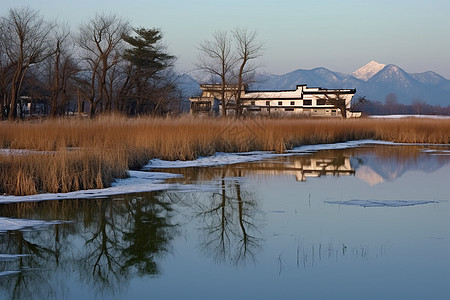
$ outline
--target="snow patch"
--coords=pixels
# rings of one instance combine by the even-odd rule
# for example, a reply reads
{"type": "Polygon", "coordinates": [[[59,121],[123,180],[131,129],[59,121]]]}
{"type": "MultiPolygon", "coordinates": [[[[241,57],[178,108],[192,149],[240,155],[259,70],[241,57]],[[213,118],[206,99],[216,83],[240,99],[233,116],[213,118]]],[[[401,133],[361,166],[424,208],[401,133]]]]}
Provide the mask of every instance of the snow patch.
{"type": "Polygon", "coordinates": [[[422,150],[423,153],[425,153],[436,156],[446,156],[450,155],[450,150],[446,150],[430,149],[425,149],[427,150],[422,150]]]}
{"type": "Polygon", "coordinates": [[[4,272],[0,272],[0,277],[8,276],[13,275],[15,275],[21,273],[21,271],[2,271],[4,272]]]}
{"type": "Polygon", "coordinates": [[[396,119],[411,118],[415,118],[434,119],[450,119],[450,116],[442,115],[371,115],[373,116],[369,116],[369,118],[380,119],[396,119]]]}
{"type": "Polygon", "coordinates": [[[20,259],[18,258],[29,256],[25,254],[0,254],[0,261],[10,261],[20,259]]]}
{"type": "Polygon", "coordinates": [[[330,144],[326,144],[308,145],[297,147],[285,152],[292,153],[298,153],[307,152],[305,153],[315,152],[323,150],[338,150],[345,149],[354,148],[366,145],[402,145],[402,144],[391,142],[386,141],[368,140],[359,140],[355,141],[351,141],[339,143],[330,144]]]}
{"type": "Polygon", "coordinates": [[[2,148],[1,150],[0,148],[0,155],[21,155],[40,154],[48,154],[57,153],[54,151],[43,151],[24,149],[6,149],[2,148]]]}
{"type": "Polygon", "coordinates": [[[364,200],[352,199],[354,200],[342,201],[325,201],[325,203],[330,204],[347,205],[351,206],[374,207],[398,207],[413,206],[427,204],[440,203],[436,201],[416,200],[364,200]]]}
{"type": "Polygon", "coordinates": [[[235,153],[225,153],[219,152],[212,156],[204,157],[200,157],[196,160],[182,161],[170,161],[158,159],[152,159],[148,164],[143,167],[143,170],[173,168],[202,167],[218,166],[235,164],[248,162],[252,162],[284,156],[307,154],[323,150],[336,150],[352,148],[371,144],[390,145],[402,145],[397,143],[383,141],[369,140],[358,140],[339,143],[327,144],[308,145],[296,147],[281,154],[268,151],[259,151],[235,153]]]}
{"type": "Polygon", "coordinates": [[[118,179],[113,183],[111,187],[103,189],[82,190],[66,193],[49,193],[26,196],[0,196],[0,203],[26,202],[35,201],[70,199],[85,199],[98,198],[115,195],[153,191],[170,189],[168,188],[175,186],[173,185],[165,183],[165,179],[181,177],[183,176],[179,174],[176,174],[157,172],[129,171],[130,177],[125,179],[118,179]]]}
{"type": "Polygon", "coordinates": [[[287,154],[276,154],[272,152],[258,151],[253,152],[237,153],[225,153],[219,152],[212,156],[206,157],[200,157],[196,160],[182,161],[170,161],[158,159],[153,159],[149,161],[150,162],[141,169],[145,170],[160,168],[176,168],[199,167],[205,167],[227,165],[241,163],[258,161],[276,157],[287,154]]]}
{"type": "MultiPolygon", "coordinates": [[[[70,221],[46,221],[38,220],[18,219],[8,218],[4,217],[0,217],[0,232],[12,231],[17,230],[22,230],[28,228],[33,228],[58,224],[68,223],[70,221]]],[[[0,254],[0,259],[1,261],[2,257],[0,254]]]]}

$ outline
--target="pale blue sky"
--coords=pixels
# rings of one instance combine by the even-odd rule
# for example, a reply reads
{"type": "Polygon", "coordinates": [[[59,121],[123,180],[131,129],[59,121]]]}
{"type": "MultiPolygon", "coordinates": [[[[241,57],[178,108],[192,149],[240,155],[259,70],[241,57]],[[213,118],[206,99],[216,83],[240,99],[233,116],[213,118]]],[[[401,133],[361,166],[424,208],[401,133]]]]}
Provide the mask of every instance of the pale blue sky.
{"type": "Polygon", "coordinates": [[[322,1],[268,0],[130,0],[126,1],[110,0],[1,0],[0,14],[4,15],[9,7],[27,5],[37,10],[50,19],[56,18],[76,26],[94,16],[96,12],[114,13],[128,19],[133,26],[154,27],[160,28],[164,34],[165,42],[172,53],[179,57],[177,66],[180,71],[190,71],[197,57],[196,45],[201,40],[209,37],[215,30],[228,30],[237,26],[257,30],[261,39],[266,42],[266,50],[261,60],[264,67],[263,71],[276,74],[283,74],[300,68],[307,69],[322,66],[335,71],[350,73],[372,60],[385,64],[394,63],[409,72],[420,72],[432,70],[450,79],[450,0],[326,0],[322,1]]]}

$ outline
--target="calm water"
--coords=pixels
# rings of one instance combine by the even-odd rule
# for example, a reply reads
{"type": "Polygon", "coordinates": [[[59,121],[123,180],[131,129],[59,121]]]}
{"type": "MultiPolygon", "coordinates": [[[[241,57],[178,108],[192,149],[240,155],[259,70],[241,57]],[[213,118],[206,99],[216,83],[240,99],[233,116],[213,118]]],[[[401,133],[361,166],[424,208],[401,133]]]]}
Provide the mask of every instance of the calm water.
{"type": "Polygon", "coordinates": [[[183,178],[175,181],[187,189],[116,196],[102,199],[54,201],[0,205],[0,218],[46,221],[39,225],[20,230],[0,233],[0,298],[9,299],[150,299],[450,299],[450,148],[435,146],[373,146],[344,150],[323,151],[313,154],[282,157],[265,161],[224,167],[163,170],[183,174],[183,178]]]}

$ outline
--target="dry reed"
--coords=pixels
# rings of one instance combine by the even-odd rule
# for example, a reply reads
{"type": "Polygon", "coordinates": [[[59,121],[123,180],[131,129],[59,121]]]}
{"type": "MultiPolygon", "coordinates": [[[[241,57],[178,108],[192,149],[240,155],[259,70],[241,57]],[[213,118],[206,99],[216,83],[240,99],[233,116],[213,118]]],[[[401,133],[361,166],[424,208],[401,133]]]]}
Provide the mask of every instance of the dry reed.
{"type": "Polygon", "coordinates": [[[374,139],[398,142],[448,144],[450,140],[450,120],[409,119],[399,120],[381,120],[365,119],[353,120],[327,119],[253,119],[237,120],[231,119],[167,118],[129,118],[111,115],[89,120],[62,119],[15,123],[7,122],[0,123],[0,148],[44,151],[40,154],[33,152],[21,155],[0,154],[0,193],[22,195],[44,192],[64,192],[76,190],[106,187],[116,178],[126,177],[126,169],[137,169],[152,158],[189,160],[201,156],[211,155],[217,152],[239,152],[256,150],[281,151],[305,144],[331,143],[363,139],[374,139]]]}

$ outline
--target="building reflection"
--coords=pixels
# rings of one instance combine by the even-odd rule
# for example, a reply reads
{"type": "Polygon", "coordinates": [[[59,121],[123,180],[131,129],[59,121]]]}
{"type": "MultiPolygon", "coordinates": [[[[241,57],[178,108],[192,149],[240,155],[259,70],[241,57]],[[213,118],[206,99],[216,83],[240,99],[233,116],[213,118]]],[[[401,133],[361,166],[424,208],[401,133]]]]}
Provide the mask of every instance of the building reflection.
{"type": "Polygon", "coordinates": [[[171,181],[185,183],[202,182],[214,180],[223,176],[228,177],[233,176],[237,170],[241,177],[272,177],[285,176],[294,177],[296,181],[305,181],[309,178],[325,176],[338,176],[355,175],[355,170],[350,156],[341,151],[324,151],[319,153],[314,153],[306,155],[284,156],[262,161],[247,163],[242,163],[233,165],[217,166],[202,168],[195,167],[191,168],[183,168],[161,169],[160,171],[175,173],[184,175],[182,179],[174,179],[171,181]]]}
{"type": "Polygon", "coordinates": [[[297,181],[305,181],[309,178],[319,177],[328,175],[333,176],[351,175],[355,174],[355,170],[351,166],[349,157],[339,156],[335,157],[294,157],[283,163],[271,162],[256,163],[252,164],[252,168],[247,171],[248,175],[264,175],[268,176],[291,175],[295,177],[297,181]]]}

